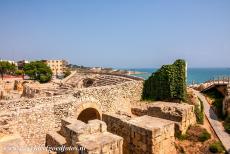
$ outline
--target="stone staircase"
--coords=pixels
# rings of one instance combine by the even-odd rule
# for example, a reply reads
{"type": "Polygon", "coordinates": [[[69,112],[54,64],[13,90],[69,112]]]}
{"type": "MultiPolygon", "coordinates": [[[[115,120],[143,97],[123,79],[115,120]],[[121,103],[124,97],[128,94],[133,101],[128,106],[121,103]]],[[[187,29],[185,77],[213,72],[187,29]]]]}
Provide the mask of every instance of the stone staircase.
{"type": "Polygon", "coordinates": [[[108,75],[102,75],[98,77],[97,77],[93,85],[91,85],[95,87],[99,86],[114,85],[129,81],[130,81],[130,79],[121,77],[114,76],[108,75]]]}

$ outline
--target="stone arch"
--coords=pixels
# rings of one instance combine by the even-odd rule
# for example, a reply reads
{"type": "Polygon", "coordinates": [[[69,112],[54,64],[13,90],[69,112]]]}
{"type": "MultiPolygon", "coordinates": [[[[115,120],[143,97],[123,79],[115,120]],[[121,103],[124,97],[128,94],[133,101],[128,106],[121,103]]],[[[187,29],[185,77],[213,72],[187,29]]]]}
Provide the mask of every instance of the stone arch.
{"type": "Polygon", "coordinates": [[[74,115],[77,119],[87,123],[90,120],[97,119],[101,120],[102,114],[100,106],[98,104],[90,102],[86,102],[88,103],[82,103],[78,105],[77,105],[75,110],[74,115]]]}
{"type": "Polygon", "coordinates": [[[90,78],[86,78],[84,79],[83,80],[83,87],[87,88],[88,87],[92,86],[95,81],[95,79],[90,78]]]}

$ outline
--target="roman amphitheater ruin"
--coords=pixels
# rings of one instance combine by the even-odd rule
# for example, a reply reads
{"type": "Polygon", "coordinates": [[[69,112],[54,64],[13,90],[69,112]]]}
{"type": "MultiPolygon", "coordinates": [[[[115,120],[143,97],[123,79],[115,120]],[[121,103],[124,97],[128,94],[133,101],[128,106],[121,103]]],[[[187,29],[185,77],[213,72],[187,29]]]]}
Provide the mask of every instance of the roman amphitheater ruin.
{"type": "MultiPolygon", "coordinates": [[[[46,84],[40,84],[28,81],[16,81],[8,83],[8,91],[1,90],[0,113],[0,128],[1,134],[10,136],[15,134],[19,135],[26,146],[34,146],[38,145],[51,147],[68,146],[76,147],[85,151],[66,152],[66,153],[113,154],[149,154],[153,153],[160,154],[176,153],[174,142],[175,138],[174,136],[175,132],[184,133],[190,125],[195,123],[194,109],[192,105],[181,103],[158,102],[152,103],[140,101],[143,87],[143,80],[139,78],[130,76],[106,74],[88,73],[74,73],[62,81],[56,81],[46,84]],[[19,92],[14,95],[15,90],[19,92]]],[[[9,145],[13,144],[15,137],[8,140],[0,141],[0,146],[9,145]]],[[[53,150],[53,152],[62,153],[59,151],[53,150]]],[[[3,154],[7,151],[1,151],[3,154]]]]}

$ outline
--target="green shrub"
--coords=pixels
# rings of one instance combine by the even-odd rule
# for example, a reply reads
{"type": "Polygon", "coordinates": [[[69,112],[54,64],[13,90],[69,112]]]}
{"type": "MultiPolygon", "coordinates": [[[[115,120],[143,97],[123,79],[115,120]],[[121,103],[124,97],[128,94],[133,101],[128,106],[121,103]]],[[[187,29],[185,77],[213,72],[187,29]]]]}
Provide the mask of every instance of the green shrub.
{"type": "Polygon", "coordinates": [[[205,131],[200,134],[199,137],[199,141],[203,142],[211,138],[211,134],[209,133],[205,130],[205,131]]]}
{"type": "Polygon", "coordinates": [[[178,131],[175,135],[175,137],[179,140],[184,140],[188,139],[189,135],[185,133],[186,134],[182,134],[179,132],[178,131]]]}
{"type": "Polygon", "coordinates": [[[15,75],[23,75],[24,73],[24,71],[22,70],[16,70],[15,73],[15,75]]]}
{"type": "Polygon", "coordinates": [[[51,80],[52,76],[52,72],[50,68],[45,62],[41,61],[33,61],[35,62],[31,62],[27,64],[25,64],[25,65],[23,69],[24,69],[26,75],[30,76],[31,79],[37,80],[42,83],[45,83],[51,80]]]}
{"type": "Polygon", "coordinates": [[[3,81],[3,76],[6,74],[13,74],[15,72],[16,68],[16,66],[15,65],[10,63],[11,62],[5,61],[0,61],[0,74],[3,81]]]}
{"type": "Polygon", "coordinates": [[[209,151],[213,153],[219,153],[224,152],[224,149],[222,145],[219,141],[217,141],[213,143],[209,146],[209,151]]]}
{"type": "Polygon", "coordinates": [[[230,134],[230,116],[228,116],[225,120],[224,125],[225,131],[230,134]]]}
{"type": "Polygon", "coordinates": [[[214,100],[214,101],[212,105],[215,107],[217,116],[221,119],[224,120],[225,116],[224,116],[222,111],[223,107],[223,98],[217,98],[215,99],[214,100]]]}
{"type": "Polygon", "coordinates": [[[201,101],[199,97],[200,104],[200,108],[199,105],[195,105],[195,110],[196,120],[198,124],[203,124],[204,122],[204,110],[203,112],[204,108],[202,100],[201,101]]]}
{"type": "Polygon", "coordinates": [[[47,82],[51,79],[51,75],[40,75],[40,78],[37,80],[41,83],[45,83],[47,82]]]}
{"type": "Polygon", "coordinates": [[[225,117],[222,112],[223,105],[223,101],[224,97],[217,89],[211,89],[205,92],[205,94],[210,98],[213,100],[213,104],[212,104],[215,108],[216,113],[218,117],[219,118],[223,120],[224,120],[225,117]]]}
{"type": "Polygon", "coordinates": [[[185,101],[187,100],[186,81],[186,62],[183,60],[177,60],[171,65],[164,65],[158,70],[154,73],[144,82],[144,86],[142,95],[142,99],[145,100],[156,100],[177,101],[185,101]]]}

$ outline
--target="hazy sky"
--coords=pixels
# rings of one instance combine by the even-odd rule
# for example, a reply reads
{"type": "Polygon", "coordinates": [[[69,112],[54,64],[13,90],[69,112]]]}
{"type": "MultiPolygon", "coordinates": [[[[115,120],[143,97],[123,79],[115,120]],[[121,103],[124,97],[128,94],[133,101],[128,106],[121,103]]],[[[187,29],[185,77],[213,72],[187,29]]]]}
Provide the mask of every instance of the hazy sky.
{"type": "Polygon", "coordinates": [[[75,64],[90,66],[97,66],[130,68],[157,67],[163,64],[172,63],[175,59],[180,58],[186,59],[190,67],[230,67],[230,0],[123,0],[21,0],[0,0],[0,59],[11,59],[15,60],[24,59],[66,59],[75,64]]]}

